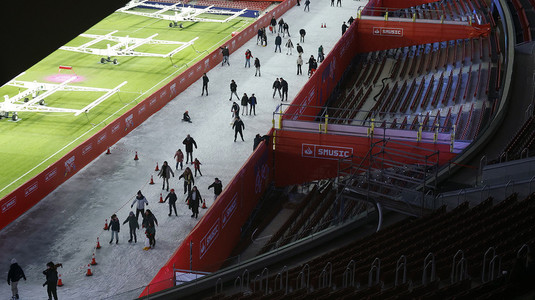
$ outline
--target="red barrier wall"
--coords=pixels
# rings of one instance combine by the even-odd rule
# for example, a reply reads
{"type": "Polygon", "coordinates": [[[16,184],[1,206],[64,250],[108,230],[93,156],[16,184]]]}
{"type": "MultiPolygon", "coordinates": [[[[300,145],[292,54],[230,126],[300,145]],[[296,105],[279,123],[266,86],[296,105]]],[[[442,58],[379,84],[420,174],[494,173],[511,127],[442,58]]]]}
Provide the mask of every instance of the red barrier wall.
{"type": "MultiPolygon", "coordinates": [[[[221,62],[222,57],[219,49],[216,49],[170,82],[111,123],[43,171],[0,200],[0,230],[6,226],[32,207],[60,185],[118,141],[150,116],[162,108],[166,104],[212,68],[221,62]]],[[[288,0],[279,5],[269,13],[265,15],[224,44],[228,46],[231,54],[247,41],[256,35],[259,27],[268,25],[272,15],[278,17],[295,4],[288,0]]]]}
{"type": "Polygon", "coordinates": [[[438,2],[438,0],[380,0],[380,3],[381,7],[388,8],[392,8],[396,9],[407,8],[417,6],[428,3],[438,2]]]}
{"type": "MultiPolygon", "coordinates": [[[[275,173],[274,178],[276,186],[283,186],[327,178],[337,177],[338,165],[338,159],[354,155],[353,163],[360,163],[370,149],[371,142],[376,142],[381,139],[372,139],[365,137],[358,137],[342,135],[311,133],[282,130],[277,130],[275,142],[275,173]]],[[[457,154],[450,152],[450,146],[446,144],[439,144],[411,142],[403,141],[403,144],[388,143],[388,147],[417,155],[429,155],[439,150],[439,164],[444,165],[457,154]]],[[[415,159],[396,157],[395,160],[404,163],[411,163],[420,162],[415,159]]],[[[374,148],[374,151],[379,151],[379,148],[374,148]]]]}

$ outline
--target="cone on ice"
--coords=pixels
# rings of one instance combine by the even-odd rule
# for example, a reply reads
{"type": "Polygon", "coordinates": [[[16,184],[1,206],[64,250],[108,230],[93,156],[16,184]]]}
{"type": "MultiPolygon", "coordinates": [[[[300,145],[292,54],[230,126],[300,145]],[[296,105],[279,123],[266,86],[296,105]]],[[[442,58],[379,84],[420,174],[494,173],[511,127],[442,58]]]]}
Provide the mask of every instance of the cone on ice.
{"type": "MultiPolygon", "coordinates": [[[[104,229],[103,227],[104,230],[108,230],[108,226],[107,219],[105,221],[104,229]]],[[[97,241],[98,243],[98,240],[97,241]]]]}
{"type": "Polygon", "coordinates": [[[97,237],[97,242],[96,249],[100,249],[101,247],[100,243],[99,242],[99,237],[97,237]]]}
{"type": "Polygon", "coordinates": [[[155,171],[159,171],[159,167],[157,162],[155,169],[155,171]]]}
{"type": "Polygon", "coordinates": [[[152,174],[151,176],[151,179],[149,184],[152,185],[154,185],[155,184],[153,178],[152,174]]]}
{"type": "Polygon", "coordinates": [[[207,209],[207,207],[205,201],[203,201],[202,209],[207,209]]]}
{"type": "Polygon", "coordinates": [[[112,154],[111,153],[110,148],[107,148],[106,155],[112,154]]]}
{"type": "Polygon", "coordinates": [[[160,196],[159,203],[164,203],[162,193],[160,193],[160,196]]]}
{"type": "Polygon", "coordinates": [[[134,159],[135,161],[139,160],[137,150],[135,153],[135,158],[134,159]]]}
{"type": "Polygon", "coordinates": [[[88,264],[88,268],[86,274],[86,276],[92,276],[93,274],[91,268],[91,264],[88,264]]]}
{"type": "Polygon", "coordinates": [[[93,252],[91,263],[89,264],[93,265],[97,265],[96,258],[95,260],[95,255],[93,252]]]}
{"type": "Polygon", "coordinates": [[[61,278],[61,274],[58,274],[58,279],[57,286],[61,287],[62,285],[63,287],[63,283],[61,278]]]}

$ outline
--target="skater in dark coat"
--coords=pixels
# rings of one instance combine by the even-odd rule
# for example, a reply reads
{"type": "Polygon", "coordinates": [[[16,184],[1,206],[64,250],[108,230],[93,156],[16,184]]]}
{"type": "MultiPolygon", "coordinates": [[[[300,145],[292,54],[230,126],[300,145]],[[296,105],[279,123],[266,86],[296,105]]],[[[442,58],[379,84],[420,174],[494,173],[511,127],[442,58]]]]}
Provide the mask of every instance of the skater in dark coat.
{"type": "Polygon", "coordinates": [[[156,247],[155,246],[155,226],[159,224],[156,218],[153,213],[149,210],[148,209],[145,213],[142,225],[143,228],[147,228],[147,232],[151,231],[150,232],[150,236],[146,235],[149,239],[149,243],[152,248],[156,247]]]}
{"type": "Polygon", "coordinates": [[[237,117],[239,116],[239,112],[240,110],[239,105],[235,102],[233,102],[231,109],[232,114],[233,112],[233,118],[237,117]]]}
{"type": "Polygon", "coordinates": [[[257,58],[259,57],[255,58],[254,65],[256,69],[255,72],[255,76],[257,76],[257,74],[260,78],[261,77],[260,64],[259,58],[257,58]]]}
{"type": "Polygon", "coordinates": [[[230,87],[231,94],[230,95],[229,101],[233,100],[232,99],[232,96],[235,95],[237,96],[235,97],[239,99],[239,96],[237,94],[237,85],[234,80],[231,80],[230,87]]]}
{"type": "Polygon", "coordinates": [[[163,179],[162,190],[165,188],[165,184],[167,183],[167,189],[165,190],[169,191],[169,179],[171,176],[172,174],[173,178],[175,176],[173,170],[172,172],[172,168],[168,165],[167,161],[164,161],[160,170],[158,174],[158,176],[162,178],[163,179]]]}
{"type": "Polygon", "coordinates": [[[186,165],[190,160],[188,159],[191,159],[191,162],[193,162],[192,151],[193,153],[193,147],[194,145],[196,150],[197,149],[197,145],[194,139],[188,134],[186,138],[183,141],[184,146],[185,144],[186,156],[186,165]]]}
{"type": "Polygon", "coordinates": [[[133,240],[136,244],[137,242],[136,229],[139,229],[139,226],[138,221],[133,212],[131,211],[129,214],[129,215],[125,221],[124,220],[123,225],[127,223],[129,224],[130,234],[130,238],[128,241],[130,244],[133,240]]]}
{"type": "Polygon", "coordinates": [[[282,91],[282,94],[281,101],[284,101],[285,97],[287,102],[288,100],[288,83],[281,77],[280,79],[282,91]]]}
{"type": "Polygon", "coordinates": [[[274,16],[273,15],[270,21],[270,25],[271,25],[273,29],[276,28],[277,22],[274,16]]]}
{"type": "Polygon", "coordinates": [[[199,205],[203,200],[201,195],[196,186],[194,186],[192,190],[188,195],[186,202],[188,203],[189,207],[192,211],[192,213],[191,217],[193,218],[193,217],[197,218],[198,216],[199,210],[198,212],[199,205]]]}
{"type": "Polygon", "coordinates": [[[288,23],[284,23],[283,28],[283,37],[285,37],[287,33],[288,37],[290,37],[289,29],[289,25],[288,23]]]}
{"type": "Polygon", "coordinates": [[[273,99],[277,91],[278,91],[280,97],[282,97],[281,90],[281,85],[279,79],[280,78],[276,78],[276,79],[273,84],[272,87],[274,91],[273,94],[273,99]]]}
{"type": "Polygon", "coordinates": [[[236,140],[238,133],[239,133],[242,140],[244,142],[242,130],[246,129],[245,128],[243,121],[238,117],[236,117],[232,127],[235,131],[234,143],[236,140]]]}
{"type": "Polygon", "coordinates": [[[246,93],[244,93],[241,99],[241,105],[243,109],[242,110],[242,115],[247,115],[248,113],[247,109],[249,100],[248,101],[248,97],[246,93]]]}
{"type": "Polygon", "coordinates": [[[222,67],[225,63],[229,66],[230,66],[229,59],[229,50],[227,46],[223,46],[225,47],[220,47],[223,59],[222,62],[222,67]]]}
{"type": "Polygon", "coordinates": [[[257,100],[254,93],[248,99],[250,107],[249,116],[252,112],[255,116],[256,114],[255,108],[257,101],[257,100]]]}
{"type": "Polygon", "coordinates": [[[149,204],[147,200],[143,195],[140,190],[137,193],[136,197],[131,205],[131,209],[136,203],[136,220],[141,212],[142,217],[144,213],[144,207],[149,204]]]}
{"type": "Polygon", "coordinates": [[[344,21],[341,28],[342,28],[342,35],[345,33],[348,27],[346,23],[344,22],[346,21],[344,21]]]}
{"type": "Polygon", "coordinates": [[[283,26],[285,23],[283,19],[284,18],[281,18],[278,23],[279,25],[278,33],[279,31],[279,33],[283,32],[283,26]]]}
{"type": "Polygon", "coordinates": [[[214,188],[214,202],[221,193],[222,191],[222,182],[217,178],[215,178],[215,180],[212,184],[208,186],[208,189],[213,188],[214,188]]]}
{"type": "Polygon", "coordinates": [[[282,38],[279,33],[275,39],[275,51],[276,53],[278,48],[280,54],[281,50],[282,38]]]}
{"type": "Polygon", "coordinates": [[[187,111],[185,111],[183,115],[183,117],[182,121],[189,122],[187,123],[192,123],[191,118],[189,115],[189,112],[187,111]]]}
{"type": "Polygon", "coordinates": [[[269,141],[269,137],[268,135],[260,136],[260,134],[257,134],[254,139],[253,152],[263,140],[264,141],[268,142],[269,141]]]}
{"type": "Polygon", "coordinates": [[[208,85],[209,79],[206,74],[207,73],[204,73],[202,78],[203,82],[202,88],[202,92],[201,96],[203,96],[205,91],[206,91],[206,95],[208,96],[208,85]]]}
{"type": "Polygon", "coordinates": [[[303,60],[301,55],[299,55],[297,61],[297,75],[302,75],[302,68],[303,60]]]}
{"type": "Polygon", "coordinates": [[[57,292],[58,273],[57,270],[58,267],[62,267],[62,264],[55,264],[52,262],[48,262],[47,264],[47,268],[43,273],[46,277],[46,281],[43,285],[43,286],[47,285],[47,292],[49,300],[53,298],[56,300],[58,299],[57,292]]]}
{"type": "Polygon", "coordinates": [[[300,42],[304,42],[305,41],[305,37],[306,33],[305,29],[300,29],[299,34],[300,32],[300,42]]]}
{"type": "Polygon", "coordinates": [[[324,54],[323,47],[321,44],[318,49],[318,59],[320,63],[323,62],[324,58],[324,54]]]}
{"type": "Polygon", "coordinates": [[[16,259],[14,257],[11,261],[11,264],[9,269],[7,278],[7,282],[11,287],[12,295],[12,299],[19,299],[18,288],[18,283],[20,279],[24,279],[26,282],[26,277],[22,269],[18,264],[16,259]]]}
{"type": "Polygon", "coordinates": [[[163,202],[165,203],[168,199],[169,201],[169,212],[168,216],[171,216],[172,212],[172,209],[174,209],[174,212],[176,216],[178,216],[177,213],[176,206],[177,196],[174,189],[171,189],[169,194],[166,197],[163,202]]]}
{"type": "Polygon", "coordinates": [[[109,243],[111,244],[113,242],[114,234],[116,238],[116,243],[117,245],[119,241],[119,237],[118,235],[120,231],[120,223],[118,218],[116,214],[113,214],[110,219],[110,221],[108,229],[109,231],[111,228],[111,239],[109,243]]]}
{"type": "Polygon", "coordinates": [[[142,249],[147,251],[150,249],[155,247],[155,235],[156,231],[154,226],[152,225],[148,225],[146,228],[145,233],[147,238],[149,242],[148,246],[147,246],[142,249]]]}
{"type": "Polygon", "coordinates": [[[351,26],[351,24],[352,24],[354,20],[353,16],[351,16],[348,21],[349,26],[351,26]]]}
{"type": "Polygon", "coordinates": [[[263,38],[263,32],[262,28],[259,28],[257,32],[257,45],[258,45],[260,41],[260,44],[262,44],[263,38]]]}
{"type": "Polygon", "coordinates": [[[298,43],[297,44],[296,49],[299,55],[302,55],[304,51],[303,50],[302,46],[298,43]]]}
{"type": "Polygon", "coordinates": [[[194,179],[193,174],[190,168],[188,167],[186,167],[186,168],[182,174],[182,175],[179,176],[179,179],[184,179],[184,194],[189,193],[191,190],[192,184],[194,184],[194,179]]]}

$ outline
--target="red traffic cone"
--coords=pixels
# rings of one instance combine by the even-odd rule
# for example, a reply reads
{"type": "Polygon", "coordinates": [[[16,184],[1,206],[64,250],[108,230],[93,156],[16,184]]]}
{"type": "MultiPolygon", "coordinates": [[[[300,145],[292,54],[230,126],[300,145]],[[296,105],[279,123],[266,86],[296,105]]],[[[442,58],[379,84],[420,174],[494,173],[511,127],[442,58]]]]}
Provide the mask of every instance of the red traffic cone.
{"type": "Polygon", "coordinates": [[[205,201],[203,201],[202,209],[207,209],[207,207],[205,201]]]}
{"type": "Polygon", "coordinates": [[[104,229],[103,227],[104,230],[108,230],[108,226],[107,219],[105,221],[104,229]]]}
{"type": "Polygon", "coordinates": [[[321,23],[321,27],[319,28],[324,28],[323,23],[321,23]]]}
{"type": "Polygon", "coordinates": [[[92,276],[93,274],[91,268],[91,264],[88,264],[88,268],[86,274],[86,276],[92,276]]]}
{"type": "Polygon", "coordinates": [[[93,265],[97,265],[96,258],[95,260],[95,255],[93,252],[91,263],[89,264],[93,265]]]}
{"type": "Polygon", "coordinates": [[[135,152],[135,156],[134,160],[137,160],[135,161],[139,160],[137,151],[135,152]]]}
{"type": "Polygon", "coordinates": [[[99,237],[97,237],[97,242],[96,249],[100,249],[101,247],[100,243],[99,242],[99,237]]]}
{"type": "Polygon", "coordinates": [[[324,28],[327,28],[326,23],[324,23],[324,28]]]}
{"type": "Polygon", "coordinates": [[[160,198],[159,203],[164,203],[162,193],[160,193],[160,198]]]}
{"type": "Polygon", "coordinates": [[[61,274],[58,274],[58,279],[57,286],[61,287],[62,285],[63,287],[63,283],[61,278],[61,274]]]}
{"type": "Polygon", "coordinates": [[[107,148],[106,155],[112,154],[111,153],[110,148],[107,148]]]}
{"type": "Polygon", "coordinates": [[[159,167],[157,162],[155,169],[155,171],[159,171],[159,167]]]}
{"type": "Polygon", "coordinates": [[[151,176],[151,179],[149,184],[152,185],[154,185],[155,184],[153,178],[152,174],[151,176]]]}

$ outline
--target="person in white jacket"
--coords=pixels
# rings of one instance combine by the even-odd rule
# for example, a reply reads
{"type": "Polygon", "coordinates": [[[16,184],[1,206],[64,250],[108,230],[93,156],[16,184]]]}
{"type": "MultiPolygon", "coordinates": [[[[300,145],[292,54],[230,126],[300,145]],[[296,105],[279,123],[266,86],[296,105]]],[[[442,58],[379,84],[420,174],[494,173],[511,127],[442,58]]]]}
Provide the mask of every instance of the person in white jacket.
{"type": "Polygon", "coordinates": [[[136,203],[136,220],[141,212],[142,217],[143,216],[145,209],[145,205],[147,205],[149,204],[147,200],[143,195],[140,190],[139,190],[136,197],[131,205],[131,209],[136,203]]]}

